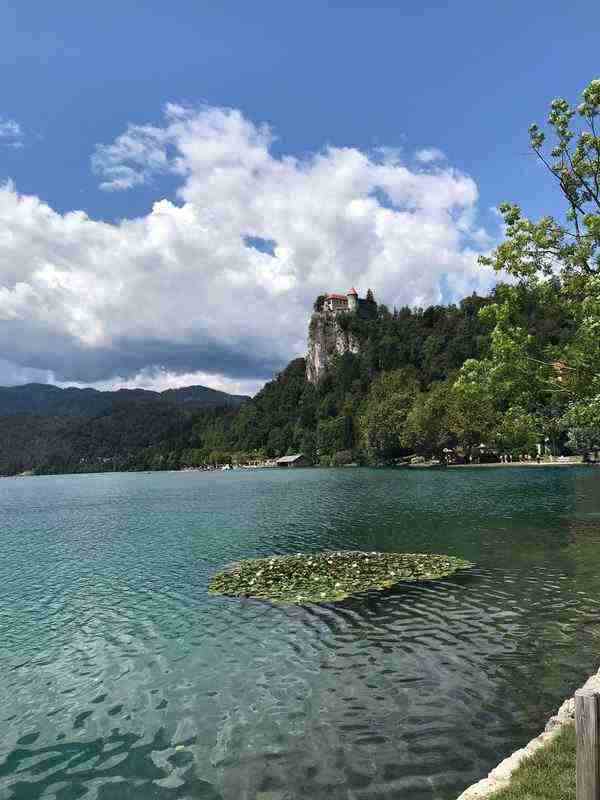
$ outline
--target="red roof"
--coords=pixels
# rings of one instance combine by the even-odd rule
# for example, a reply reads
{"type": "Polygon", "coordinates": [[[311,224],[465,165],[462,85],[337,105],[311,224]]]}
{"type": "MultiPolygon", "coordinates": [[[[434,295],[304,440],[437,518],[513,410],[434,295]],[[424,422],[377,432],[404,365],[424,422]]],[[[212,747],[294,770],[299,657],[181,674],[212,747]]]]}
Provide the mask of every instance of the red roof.
{"type": "Polygon", "coordinates": [[[358,297],[358,294],[355,288],[353,286],[350,291],[349,290],[348,295],[354,295],[358,297]]]}
{"type": "Polygon", "coordinates": [[[332,294],[327,295],[327,299],[335,299],[342,300],[346,301],[347,299],[346,295],[339,294],[335,293],[330,293],[332,294]]]}

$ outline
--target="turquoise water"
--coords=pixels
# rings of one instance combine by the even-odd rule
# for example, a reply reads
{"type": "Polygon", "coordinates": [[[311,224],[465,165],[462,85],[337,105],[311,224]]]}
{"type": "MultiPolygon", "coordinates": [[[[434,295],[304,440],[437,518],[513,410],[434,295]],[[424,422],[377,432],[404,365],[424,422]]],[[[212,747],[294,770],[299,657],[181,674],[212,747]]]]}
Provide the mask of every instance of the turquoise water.
{"type": "Polygon", "coordinates": [[[120,474],[0,480],[0,799],[207,798],[229,800],[450,798],[539,731],[546,718],[600,661],[600,470],[518,468],[429,472],[356,469],[217,473],[120,474]],[[421,585],[407,584],[383,594],[368,593],[335,605],[292,607],[207,596],[207,585],[214,570],[243,557],[328,548],[445,552],[475,561],[472,573],[421,585]]]}

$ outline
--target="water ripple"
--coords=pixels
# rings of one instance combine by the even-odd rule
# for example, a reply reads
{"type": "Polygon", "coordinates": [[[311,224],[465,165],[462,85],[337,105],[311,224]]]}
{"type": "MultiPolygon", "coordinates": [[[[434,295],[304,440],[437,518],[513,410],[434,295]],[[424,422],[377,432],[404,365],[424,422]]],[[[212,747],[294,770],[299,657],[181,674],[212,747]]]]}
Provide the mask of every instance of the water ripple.
{"type": "Polygon", "coordinates": [[[545,718],[596,664],[600,626],[600,579],[594,566],[600,538],[600,472],[582,470],[520,470],[422,474],[361,470],[247,473],[71,476],[0,482],[3,558],[0,564],[0,617],[3,739],[0,748],[0,799],[5,800],[100,798],[203,798],[275,800],[371,798],[451,798],[539,730],[545,718]],[[208,596],[207,586],[213,572],[231,561],[274,553],[307,552],[326,548],[446,552],[478,563],[470,573],[435,582],[399,585],[384,593],[366,592],[338,604],[298,607],[208,596]]]}

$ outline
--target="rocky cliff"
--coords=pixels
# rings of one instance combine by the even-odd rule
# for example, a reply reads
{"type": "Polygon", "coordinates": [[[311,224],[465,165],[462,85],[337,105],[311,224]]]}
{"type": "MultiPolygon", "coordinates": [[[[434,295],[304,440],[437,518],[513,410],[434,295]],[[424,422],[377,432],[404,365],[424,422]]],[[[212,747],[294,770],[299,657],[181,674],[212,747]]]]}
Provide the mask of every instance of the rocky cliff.
{"type": "Polygon", "coordinates": [[[309,325],[308,348],[306,359],[306,376],[308,381],[316,384],[328,368],[334,355],[342,355],[348,352],[359,353],[359,343],[356,337],[347,330],[343,322],[344,317],[329,311],[323,310],[313,314],[309,325]]]}

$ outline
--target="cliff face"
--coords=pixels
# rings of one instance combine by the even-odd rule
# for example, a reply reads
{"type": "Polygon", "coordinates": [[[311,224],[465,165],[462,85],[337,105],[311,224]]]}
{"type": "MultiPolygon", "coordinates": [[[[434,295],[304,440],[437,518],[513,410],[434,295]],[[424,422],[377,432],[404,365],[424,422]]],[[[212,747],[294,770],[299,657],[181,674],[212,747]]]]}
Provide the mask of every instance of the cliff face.
{"type": "Polygon", "coordinates": [[[340,317],[333,313],[325,310],[313,314],[310,321],[308,341],[308,352],[306,358],[306,376],[308,381],[316,384],[327,370],[333,357],[337,354],[342,355],[348,352],[359,353],[359,342],[353,334],[343,329],[340,324],[340,317]]]}

